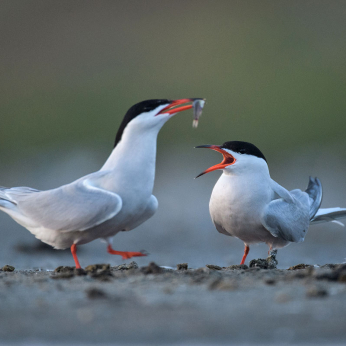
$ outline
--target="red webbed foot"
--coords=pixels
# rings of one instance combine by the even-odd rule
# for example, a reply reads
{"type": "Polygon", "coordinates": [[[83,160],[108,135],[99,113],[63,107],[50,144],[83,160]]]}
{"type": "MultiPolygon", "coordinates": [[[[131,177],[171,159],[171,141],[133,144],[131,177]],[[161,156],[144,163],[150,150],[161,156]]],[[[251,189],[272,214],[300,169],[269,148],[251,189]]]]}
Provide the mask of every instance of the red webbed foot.
{"type": "Polygon", "coordinates": [[[108,253],[114,255],[121,255],[123,260],[132,258],[133,257],[137,257],[146,256],[149,254],[144,251],[140,252],[116,251],[117,250],[115,250],[110,246],[112,245],[108,245],[107,250],[108,253]]]}

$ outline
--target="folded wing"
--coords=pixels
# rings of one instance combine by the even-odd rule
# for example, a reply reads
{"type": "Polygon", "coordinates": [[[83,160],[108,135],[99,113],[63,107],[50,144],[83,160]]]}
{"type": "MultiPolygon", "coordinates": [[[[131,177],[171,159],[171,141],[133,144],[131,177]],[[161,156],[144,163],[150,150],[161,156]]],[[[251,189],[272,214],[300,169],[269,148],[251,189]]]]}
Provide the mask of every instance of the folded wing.
{"type": "Polygon", "coordinates": [[[3,210],[9,214],[25,227],[42,227],[48,229],[67,232],[76,230],[83,231],[98,225],[115,216],[122,209],[122,201],[119,195],[101,188],[98,183],[108,172],[99,172],[85,178],[53,190],[43,191],[34,190],[29,188],[22,188],[2,189],[0,198],[7,199],[13,206],[3,210]]]}
{"type": "Polygon", "coordinates": [[[262,218],[262,224],[274,237],[278,237],[291,242],[302,242],[304,239],[308,229],[310,221],[310,202],[308,194],[298,189],[289,192],[285,189],[273,181],[273,189],[280,198],[271,201],[265,208],[262,218]]]}

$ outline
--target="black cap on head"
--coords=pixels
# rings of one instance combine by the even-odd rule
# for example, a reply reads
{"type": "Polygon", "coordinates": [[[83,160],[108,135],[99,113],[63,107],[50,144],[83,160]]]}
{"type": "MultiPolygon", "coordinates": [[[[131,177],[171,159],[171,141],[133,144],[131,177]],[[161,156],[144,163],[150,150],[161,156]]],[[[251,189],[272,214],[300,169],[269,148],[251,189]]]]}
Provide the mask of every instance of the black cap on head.
{"type": "Polygon", "coordinates": [[[164,99],[152,99],[150,100],[146,100],[138,103],[134,105],[129,109],[125,115],[116,135],[116,137],[114,147],[118,144],[122,137],[125,128],[130,121],[142,113],[151,111],[161,105],[171,104],[172,100],[164,99]]]}
{"type": "Polygon", "coordinates": [[[232,151],[237,153],[242,154],[252,155],[263,159],[267,162],[266,158],[265,157],[261,151],[254,145],[250,143],[246,142],[238,141],[229,141],[221,145],[221,148],[228,149],[232,151]]]}

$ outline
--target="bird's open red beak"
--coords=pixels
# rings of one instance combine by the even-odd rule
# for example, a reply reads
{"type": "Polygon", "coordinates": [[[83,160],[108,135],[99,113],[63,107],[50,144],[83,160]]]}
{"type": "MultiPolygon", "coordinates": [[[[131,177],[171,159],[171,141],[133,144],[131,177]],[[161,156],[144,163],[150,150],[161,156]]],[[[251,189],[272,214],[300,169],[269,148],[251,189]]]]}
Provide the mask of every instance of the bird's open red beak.
{"type": "Polygon", "coordinates": [[[188,99],[184,99],[174,100],[167,106],[160,111],[157,115],[162,114],[173,114],[186,110],[190,109],[194,106],[191,104],[178,107],[177,106],[187,103],[190,103],[198,99],[193,98],[186,98],[188,99]]]}
{"type": "Polygon", "coordinates": [[[221,148],[220,146],[216,145],[201,145],[194,148],[207,148],[220,152],[223,156],[223,161],[220,163],[209,168],[200,174],[195,178],[197,178],[207,173],[217,170],[224,169],[226,166],[234,164],[236,160],[231,154],[221,148]]]}

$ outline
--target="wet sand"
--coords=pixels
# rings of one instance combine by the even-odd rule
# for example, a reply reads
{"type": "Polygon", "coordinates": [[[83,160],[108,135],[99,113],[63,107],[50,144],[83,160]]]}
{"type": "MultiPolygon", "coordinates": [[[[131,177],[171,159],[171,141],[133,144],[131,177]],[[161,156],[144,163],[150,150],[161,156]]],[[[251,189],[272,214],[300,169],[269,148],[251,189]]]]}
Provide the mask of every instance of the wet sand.
{"type": "Polygon", "coordinates": [[[250,268],[243,266],[220,267],[211,265],[196,269],[187,269],[184,263],[173,269],[164,269],[153,263],[139,268],[135,262],[119,266],[95,265],[77,271],[72,267],[59,267],[54,271],[38,270],[0,271],[0,339],[2,344],[89,344],[94,343],[119,344],[235,344],[343,344],[346,340],[346,265],[307,266],[301,265],[290,270],[250,268]]]}

